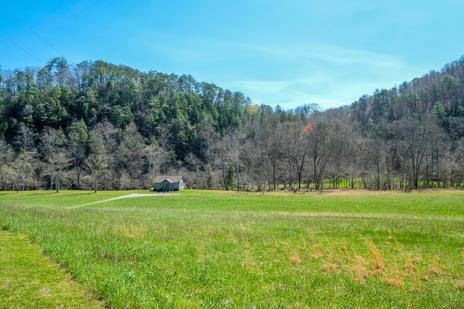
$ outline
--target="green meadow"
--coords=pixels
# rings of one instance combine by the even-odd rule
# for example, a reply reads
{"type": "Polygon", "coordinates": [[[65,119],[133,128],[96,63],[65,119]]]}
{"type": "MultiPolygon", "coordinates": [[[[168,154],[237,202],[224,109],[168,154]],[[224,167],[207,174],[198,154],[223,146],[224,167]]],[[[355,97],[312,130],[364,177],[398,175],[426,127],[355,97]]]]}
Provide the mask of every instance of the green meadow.
{"type": "Polygon", "coordinates": [[[464,191],[385,192],[339,191],[319,193],[245,193],[187,190],[167,195],[112,200],[129,194],[149,192],[94,192],[69,191],[58,193],[42,191],[0,193],[0,216],[2,253],[0,279],[0,307],[49,306],[67,307],[162,308],[233,307],[250,308],[313,307],[464,308],[464,191]],[[21,282],[31,281],[18,275],[33,268],[42,269],[33,271],[35,287],[27,290],[21,282]],[[69,282],[62,292],[50,292],[62,280],[69,282]],[[26,256],[42,263],[24,261],[26,256]],[[28,250],[34,254],[19,254],[28,250]]]}

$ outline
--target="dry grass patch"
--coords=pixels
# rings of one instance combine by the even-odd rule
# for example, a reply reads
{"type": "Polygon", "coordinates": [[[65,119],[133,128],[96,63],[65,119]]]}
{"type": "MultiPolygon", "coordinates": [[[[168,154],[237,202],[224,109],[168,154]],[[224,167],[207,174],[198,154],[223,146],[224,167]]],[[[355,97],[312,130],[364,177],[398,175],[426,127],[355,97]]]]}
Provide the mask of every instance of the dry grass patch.
{"type": "Polygon", "coordinates": [[[417,266],[417,264],[420,260],[421,259],[417,257],[413,257],[409,256],[405,258],[404,265],[404,270],[407,272],[411,272],[415,270],[417,266]]]}
{"type": "Polygon", "coordinates": [[[364,258],[360,256],[356,256],[355,259],[355,265],[353,269],[354,272],[356,277],[356,280],[360,283],[364,282],[369,273],[367,267],[366,268],[366,263],[364,258]]]}
{"type": "Polygon", "coordinates": [[[396,263],[394,263],[390,268],[389,266],[389,271],[385,271],[381,279],[380,280],[382,283],[393,287],[402,288],[405,286],[404,279],[404,272],[401,271],[398,267],[396,263]]]}
{"type": "Polygon", "coordinates": [[[420,280],[424,281],[428,281],[430,279],[429,274],[428,276],[427,274],[422,276],[421,275],[420,280]]]}
{"type": "Polygon", "coordinates": [[[438,265],[434,264],[429,268],[429,273],[430,273],[437,276],[441,274],[442,274],[442,270],[438,265]]]}
{"type": "Polygon", "coordinates": [[[314,246],[313,248],[308,251],[310,251],[309,256],[309,258],[313,260],[317,260],[321,259],[324,255],[324,254],[320,247],[318,246],[314,246]]]}
{"type": "Polygon", "coordinates": [[[382,283],[393,287],[403,288],[405,284],[404,285],[404,281],[401,278],[397,277],[385,277],[381,279],[381,281],[382,283]]]}
{"type": "Polygon", "coordinates": [[[296,251],[295,254],[294,252],[290,258],[290,263],[293,265],[297,265],[301,264],[302,261],[300,257],[296,251]]]}
{"type": "Polygon", "coordinates": [[[305,256],[311,260],[317,260],[321,259],[324,255],[320,245],[316,244],[311,245],[307,245],[305,241],[305,256]]]}
{"type": "Polygon", "coordinates": [[[326,263],[321,266],[321,269],[326,272],[330,273],[331,272],[335,272],[338,268],[337,264],[329,262],[330,263],[326,263]]]}
{"type": "Polygon", "coordinates": [[[318,260],[322,258],[323,256],[323,255],[322,251],[317,251],[315,252],[310,254],[310,258],[314,260],[318,260]]]}
{"type": "Polygon", "coordinates": [[[384,263],[381,252],[378,249],[373,241],[369,240],[368,243],[368,248],[371,255],[372,259],[375,269],[375,273],[381,273],[384,269],[384,263]]]}

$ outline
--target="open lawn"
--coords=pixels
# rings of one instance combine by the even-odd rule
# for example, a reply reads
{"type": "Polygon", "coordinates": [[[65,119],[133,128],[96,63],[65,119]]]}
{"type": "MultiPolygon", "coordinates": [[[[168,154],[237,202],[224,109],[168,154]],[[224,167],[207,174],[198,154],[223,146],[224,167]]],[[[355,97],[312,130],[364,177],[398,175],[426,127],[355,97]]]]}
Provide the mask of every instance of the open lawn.
{"type": "Polygon", "coordinates": [[[38,247],[30,244],[27,240],[5,231],[0,231],[0,308],[59,308],[103,308],[103,304],[94,300],[90,293],[71,280],[69,276],[54,263],[43,257],[38,247]]]}
{"type": "MultiPolygon", "coordinates": [[[[262,307],[417,307],[464,308],[464,191],[386,192],[274,193],[243,193],[208,191],[186,191],[172,195],[111,200],[134,192],[105,192],[97,193],[72,191],[60,193],[35,191],[22,193],[0,192],[0,224],[9,233],[0,239],[2,248],[9,245],[14,251],[20,234],[41,248],[43,253],[71,275],[76,282],[112,307],[262,307]]],[[[23,256],[17,253],[9,263],[2,263],[1,281],[13,285],[25,304],[32,293],[19,293],[15,264],[23,256]]],[[[0,304],[8,304],[8,285],[0,287],[0,304]]],[[[37,282],[47,288],[52,281],[39,278],[37,282]]]]}

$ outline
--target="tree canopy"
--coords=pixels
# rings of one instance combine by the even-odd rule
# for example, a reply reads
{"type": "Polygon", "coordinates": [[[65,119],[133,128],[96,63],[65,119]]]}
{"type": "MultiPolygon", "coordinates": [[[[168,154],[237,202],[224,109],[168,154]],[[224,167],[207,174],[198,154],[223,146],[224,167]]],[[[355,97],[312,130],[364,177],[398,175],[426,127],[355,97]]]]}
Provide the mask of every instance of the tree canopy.
{"type": "Polygon", "coordinates": [[[174,171],[188,176],[188,186],[195,187],[259,190],[285,188],[301,189],[308,188],[320,189],[329,185],[336,187],[340,184],[376,189],[413,188],[431,186],[464,186],[463,156],[464,144],[464,58],[446,65],[441,71],[435,71],[394,88],[377,90],[372,96],[365,95],[351,105],[324,111],[316,104],[306,104],[292,110],[255,104],[242,93],[230,91],[211,83],[199,82],[189,75],[168,74],[152,71],[144,72],[125,66],[99,61],[87,61],[72,66],[64,58],[53,58],[44,67],[0,72],[0,188],[20,190],[31,188],[87,188],[98,189],[147,187],[154,176],[174,171]]]}

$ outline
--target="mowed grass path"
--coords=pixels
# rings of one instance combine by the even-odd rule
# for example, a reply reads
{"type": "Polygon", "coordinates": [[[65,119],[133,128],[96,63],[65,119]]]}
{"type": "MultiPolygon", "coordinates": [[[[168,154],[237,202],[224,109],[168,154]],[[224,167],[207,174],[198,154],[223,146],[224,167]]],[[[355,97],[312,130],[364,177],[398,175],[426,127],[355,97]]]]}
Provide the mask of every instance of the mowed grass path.
{"type": "Polygon", "coordinates": [[[72,281],[70,277],[54,263],[42,256],[40,250],[34,245],[29,243],[29,241],[0,229],[0,308],[103,308],[103,303],[94,300],[91,294],[76,283],[72,281]]]}
{"type": "Polygon", "coordinates": [[[10,231],[23,234],[40,246],[45,254],[60,264],[80,282],[113,307],[266,307],[431,307],[462,308],[464,304],[464,191],[429,191],[408,193],[388,192],[342,192],[301,194],[285,193],[248,193],[187,191],[169,196],[105,201],[131,192],[107,192],[95,194],[88,192],[73,192],[55,193],[38,191],[23,193],[0,193],[0,224],[10,231]]]}

